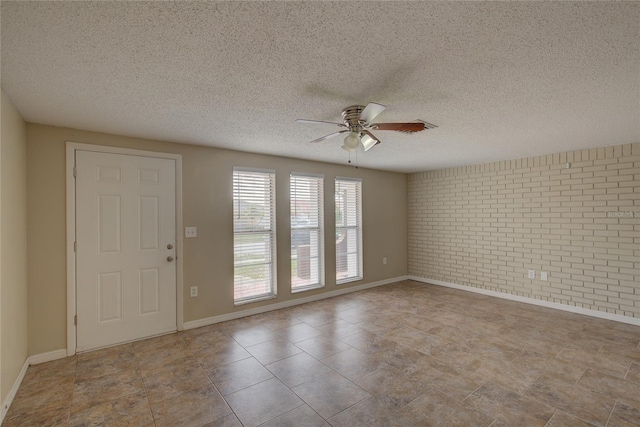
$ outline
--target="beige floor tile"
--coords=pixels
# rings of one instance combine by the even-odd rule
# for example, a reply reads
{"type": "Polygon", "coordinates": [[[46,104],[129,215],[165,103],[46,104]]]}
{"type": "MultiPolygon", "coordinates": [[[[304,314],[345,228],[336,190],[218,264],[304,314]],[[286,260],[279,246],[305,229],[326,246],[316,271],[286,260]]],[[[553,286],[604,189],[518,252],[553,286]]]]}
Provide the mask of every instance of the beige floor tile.
{"type": "Polygon", "coordinates": [[[36,411],[48,412],[60,409],[65,409],[69,407],[72,396],[74,385],[74,377],[63,377],[57,378],[53,377],[49,379],[41,381],[34,381],[30,383],[22,385],[19,389],[9,410],[6,417],[11,418],[24,415],[36,411]]]}
{"type": "Polygon", "coordinates": [[[403,327],[401,319],[397,319],[394,317],[382,317],[378,315],[373,320],[369,320],[355,324],[358,326],[370,332],[381,335],[385,334],[403,327]]]}
{"type": "Polygon", "coordinates": [[[305,323],[301,323],[289,326],[274,331],[280,336],[295,344],[296,343],[315,336],[322,335],[321,331],[305,323]]]}
{"type": "Polygon", "coordinates": [[[297,346],[282,338],[278,338],[248,347],[245,348],[249,353],[261,363],[265,365],[302,352],[302,350],[297,346]]]}
{"type": "Polygon", "coordinates": [[[199,427],[224,417],[232,413],[232,411],[218,391],[212,384],[205,387],[187,392],[160,402],[152,403],[152,410],[156,427],[173,427],[177,426],[190,427],[199,427]]]}
{"type": "Polygon", "coordinates": [[[379,400],[375,397],[371,396],[346,409],[328,420],[333,427],[407,427],[415,425],[415,421],[393,409],[389,408],[387,404],[379,400]]]}
{"type": "Polygon", "coordinates": [[[77,379],[87,379],[111,375],[119,372],[138,368],[138,363],[131,343],[126,345],[118,346],[89,353],[81,354],[78,357],[76,375],[77,379]]]}
{"type": "Polygon", "coordinates": [[[193,353],[211,347],[215,346],[222,341],[226,341],[230,338],[210,327],[202,327],[204,328],[193,329],[184,333],[183,339],[185,344],[185,348],[193,353]]]}
{"type": "Polygon", "coordinates": [[[591,424],[567,414],[561,411],[557,410],[552,417],[548,422],[546,427],[593,427],[593,424],[591,424]]]}
{"type": "Polygon", "coordinates": [[[445,340],[440,341],[442,342],[420,349],[421,352],[427,355],[456,367],[460,368],[470,363],[475,359],[480,356],[479,350],[468,345],[445,340]]]}
{"type": "Polygon", "coordinates": [[[640,384],[630,381],[602,373],[591,369],[587,369],[583,376],[579,380],[577,384],[585,388],[590,391],[618,401],[626,404],[640,407],[640,384]]]}
{"type": "Polygon", "coordinates": [[[315,411],[324,418],[328,419],[352,405],[369,396],[369,394],[357,385],[343,377],[338,373],[331,371],[316,377],[298,386],[291,389],[315,411]]]}
{"type": "Polygon", "coordinates": [[[401,345],[397,345],[392,350],[384,350],[374,354],[374,356],[382,362],[399,370],[406,374],[410,375],[420,369],[426,364],[430,363],[430,357],[419,351],[401,345]]]}
{"type": "Polygon", "coordinates": [[[152,352],[160,350],[168,350],[175,347],[180,347],[184,346],[183,334],[179,333],[172,333],[156,337],[142,340],[132,343],[134,350],[137,354],[143,354],[148,352],[152,352]]]}
{"type": "Polygon", "coordinates": [[[317,310],[306,310],[300,312],[295,315],[296,318],[309,325],[315,327],[329,323],[335,321],[338,317],[333,313],[317,310]]]}
{"type": "Polygon", "coordinates": [[[278,380],[274,378],[251,386],[230,395],[225,398],[242,424],[246,427],[252,427],[257,426],[275,418],[292,410],[303,404],[303,402],[298,396],[285,386],[278,380]]]}
{"type": "Polygon", "coordinates": [[[273,363],[266,366],[266,368],[279,378],[283,383],[289,387],[294,387],[307,381],[317,376],[330,371],[330,368],[306,353],[301,353],[273,363]]]}
{"type": "Polygon", "coordinates": [[[539,426],[554,411],[546,427],[577,427],[589,425],[628,427],[640,425],[640,327],[451,289],[409,281],[395,284],[105,349],[30,367],[7,414],[3,427],[90,425],[182,426],[225,427],[266,423],[270,426],[431,426],[539,426]],[[289,388],[304,394],[329,420],[324,419],[289,388]],[[365,393],[365,398],[354,403],[358,391],[365,393]],[[148,418],[152,409],[157,422],[148,418]],[[206,374],[211,374],[220,391],[206,374]]]}
{"type": "Polygon", "coordinates": [[[311,408],[305,404],[270,421],[260,426],[263,427],[330,427],[330,425],[319,415],[311,408]]]}
{"type": "Polygon", "coordinates": [[[230,333],[230,336],[235,340],[241,345],[245,347],[257,344],[277,338],[277,333],[271,329],[261,325],[259,326],[253,326],[249,328],[237,331],[230,333]]]}
{"type": "Polygon", "coordinates": [[[520,394],[496,384],[488,382],[466,398],[464,402],[473,406],[490,417],[495,418],[505,425],[535,427],[535,426],[544,427],[555,412],[554,408],[529,397],[520,394]]]}
{"type": "Polygon", "coordinates": [[[234,340],[228,337],[217,342],[216,344],[194,353],[193,356],[205,370],[209,370],[221,366],[251,357],[250,353],[234,340]]]}
{"type": "Polygon", "coordinates": [[[396,342],[371,332],[367,331],[365,332],[357,333],[343,338],[342,341],[359,350],[366,353],[375,353],[382,350],[391,350],[397,346],[396,342]]]}
{"type": "Polygon", "coordinates": [[[541,376],[525,391],[525,395],[532,397],[550,406],[554,407],[575,417],[586,421],[595,425],[604,427],[614,405],[613,400],[591,392],[578,385],[567,383],[561,380],[545,376],[541,376]]]}
{"type": "Polygon", "coordinates": [[[123,426],[142,426],[153,425],[154,421],[149,404],[149,403],[143,390],[135,393],[89,407],[81,411],[72,413],[70,418],[69,427],[123,426]]]}
{"type": "Polygon", "coordinates": [[[543,374],[552,377],[559,378],[567,382],[574,383],[580,378],[585,371],[586,367],[547,355],[526,350],[523,354],[514,359],[511,364],[523,370],[534,370],[541,375],[543,374]]]}
{"type": "Polygon", "coordinates": [[[424,316],[420,314],[418,314],[411,316],[406,316],[403,320],[403,324],[407,326],[420,331],[425,332],[435,327],[442,326],[442,323],[438,322],[433,318],[424,316]]]}
{"type": "Polygon", "coordinates": [[[369,308],[356,307],[349,310],[344,311],[337,314],[337,317],[353,324],[374,320],[376,313],[369,308]]]}
{"type": "Polygon", "coordinates": [[[272,373],[254,358],[248,358],[207,371],[207,375],[224,396],[240,390],[273,377],[272,373]]]}
{"type": "Polygon", "coordinates": [[[340,339],[359,332],[363,332],[364,329],[352,323],[339,318],[333,322],[318,326],[315,328],[317,329],[329,337],[336,338],[340,339]]]}
{"type": "Polygon", "coordinates": [[[459,372],[446,365],[443,370],[441,363],[437,361],[437,364],[432,363],[411,374],[410,378],[421,382],[432,388],[434,388],[454,398],[461,401],[487,382],[486,380],[468,378],[459,372]],[[441,367],[437,367],[438,363],[441,367]]]}
{"type": "Polygon", "coordinates": [[[184,341],[181,336],[177,336],[177,334],[173,334],[153,339],[151,340],[157,340],[158,346],[156,347],[152,345],[134,343],[134,350],[140,371],[145,372],[164,367],[168,364],[176,360],[191,356],[191,352],[187,349],[184,341]]]}
{"type": "Polygon", "coordinates": [[[425,392],[429,389],[428,385],[414,379],[400,371],[392,367],[383,367],[356,380],[355,383],[371,394],[375,396],[389,407],[395,409],[400,409],[425,392]]]}
{"type": "Polygon", "coordinates": [[[242,425],[235,415],[236,414],[231,414],[216,420],[210,423],[204,425],[201,427],[243,427],[242,425]]]}
{"type": "Polygon", "coordinates": [[[73,356],[57,360],[40,364],[29,366],[22,382],[25,385],[30,383],[75,376],[77,363],[77,356],[73,356]]]}
{"type": "Polygon", "coordinates": [[[158,368],[148,372],[143,372],[144,383],[150,403],[152,404],[184,393],[210,385],[211,383],[205,372],[200,366],[196,360],[192,358],[181,359],[181,363],[176,363],[163,368],[158,368]]]}
{"type": "Polygon", "coordinates": [[[625,377],[626,380],[631,381],[637,384],[640,384],[640,364],[634,363],[632,363],[625,377]]]}
{"type": "Polygon", "coordinates": [[[348,379],[354,380],[385,366],[383,359],[367,353],[364,353],[354,348],[350,348],[346,350],[322,359],[321,362],[333,369],[348,379]]]}
{"type": "Polygon", "coordinates": [[[621,357],[618,358],[601,354],[598,350],[594,351],[589,351],[573,345],[569,345],[556,357],[560,360],[582,366],[586,368],[591,368],[607,374],[621,378],[624,378],[631,364],[631,362],[621,357]]]}
{"type": "Polygon", "coordinates": [[[144,393],[145,389],[142,381],[142,377],[138,369],[132,369],[101,377],[77,380],[74,384],[71,411],[72,416],[76,413],[96,405],[104,403],[133,394],[144,393]]]}
{"type": "Polygon", "coordinates": [[[635,427],[640,426],[640,408],[636,407],[617,402],[612,412],[606,427],[635,427]]]}
{"type": "Polygon", "coordinates": [[[416,426],[426,427],[437,426],[487,427],[495,420],[470,406],[465,404],[435,389],[431,389],[408,404],[401,412],[413,418],[416,426]]]}
{"type": "Polygon", "coordinates": [[[540,375],[538,371],[525,367],[518,366],[512,363],[489,357],[483,357],[475,360],[460,369],[461,374],[478,381],[490,381],[518,392],[524,392],[540,375]]]}
{"type": "Polygon", "coordinates": [[[386,334],[383,336],[407,347],[417,350],[423,348],[432,342],[435,336],[419,330],[407,326],[403,326],[386,334]]]}
{"type": "Polygon", "coordinates": [[[326,335],[322,335],[314,337],[296,343],[296,346],[303,350],[310,355],[317,359],[320,359],[351,348],[352,347],[337,338],[326,335]]]}
{"type": "MultiPolygon", "coordinates": [[[[603,345],[600,349],[598,353],[602,355],[612,357],[617,360],[625,360],[634,363],[640,364],[640,348],[633,346],[622,345],[615,343],[608,343],[603,345]]],[[[638,328],[638,334],[640,337],[640,325],[638,328]]],[[[616,333],[615,329],[612,333],[616,333]]]]}
{"type": "Polygon", "coordinates": [[[488,356],[507,361],[511,361],[523,353],[521,347],[510,344],[494,336],[487,336],[489,337],[475,338],[467,342],[467,346],[475,350],[483,356],[488,356]]]}
{"type": "Polygon", "coordinates": [[[18,413],[13,412],[10,410],[1,426],[3,427],[32,427],[36,426],[41,427],[54,427],[67,426],[69,421],[69,407],[62,407],[50,410],[40,409],[35,408],[29,411],[18,413]]]}
{"type": "Polygon", "coordinates": [[[261,320],[261,324],[266,327],[275,331],[284,328],[298,324],[302,323],[301,320],[293,316],[283,316],[279,317],[275,317],[267,318],[261,320]]]}
{"type": "Polygon", "coordinates": [[[637,330],[628,330],[618,329],[614,332],[610,329],[602,329],[594,328],[592,329],[587,326],[583,330],[586,335],[592,336],[595,338],[604,340],[610,343],[616,343],[635,347],[640,344],[640,336],[637,330]]]}

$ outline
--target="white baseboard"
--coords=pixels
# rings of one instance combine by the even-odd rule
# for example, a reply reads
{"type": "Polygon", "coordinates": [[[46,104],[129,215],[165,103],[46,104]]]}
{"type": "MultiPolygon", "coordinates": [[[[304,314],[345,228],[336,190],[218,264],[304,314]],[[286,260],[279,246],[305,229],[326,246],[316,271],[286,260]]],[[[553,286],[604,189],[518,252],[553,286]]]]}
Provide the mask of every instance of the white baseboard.
{"type": "Polygon", "coordinates": [[[28,360],[30,365],[35,365],[67,357],[67,349],[59,349],[61,350],[50,351],[50,352],[38,354],[30,356],[28,360]]]}
{"type": "Polygon", "coordinates": [[[1,425],[20,387],[29,366],[47,362],[67,357],[67,353],[66,348],[45,353],[29,356],[25,361],[22,368],[11,389],[6,399],[2,403],[2,407],[0,413],[0,423],[1,425]]]}
{"type": "Polygon", "coordinates": [[[2,403],[2,406],[0,414],[0,425],[3,422],[8,410],[12,403],[23,380],[29,366],[29,358],[27,358],[24,363],[22,368],[19,374],[9,392],[6,398],[2,403]]]}
{"type": "Polygon", "coordinates": [[[437,280],[414,276],[408,276],[408,279],[425,283],[457,289],[509,300],[556,309],[579,314],[640,326],[640,319],[585,308],[547,301],[484,289],[437,280]]]}
{"type": "Polygon", "coordinates": [[[399,276],[399,277],[383,280],[341,289],[292,300],[249,309],[211,317],[183,323],[185,330],[192,329],[257,314],[307,303],[358,291],[388,284],[394,283],[408,279],[408,276],[399,276]]]}

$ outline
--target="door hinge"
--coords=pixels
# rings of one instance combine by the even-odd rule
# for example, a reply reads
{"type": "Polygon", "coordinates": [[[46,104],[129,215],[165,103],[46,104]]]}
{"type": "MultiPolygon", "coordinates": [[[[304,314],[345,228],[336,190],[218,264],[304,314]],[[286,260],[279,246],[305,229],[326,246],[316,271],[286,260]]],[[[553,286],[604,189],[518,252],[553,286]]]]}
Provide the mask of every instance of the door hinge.
{"type": "Polygon", "coordinates": [[[74,326],[77,326],[77,315],[74,315],[74,326]]]}
{"type": "Polygon", "coordinates": [[[74,241],[74,253],[77,252],[77,241],[74,241]]]}
{"type": "Polygon", "coordinates": [[[74,178],[77,177],[77,168],[75,165],[73,168],[73,174],[74,178]]]}

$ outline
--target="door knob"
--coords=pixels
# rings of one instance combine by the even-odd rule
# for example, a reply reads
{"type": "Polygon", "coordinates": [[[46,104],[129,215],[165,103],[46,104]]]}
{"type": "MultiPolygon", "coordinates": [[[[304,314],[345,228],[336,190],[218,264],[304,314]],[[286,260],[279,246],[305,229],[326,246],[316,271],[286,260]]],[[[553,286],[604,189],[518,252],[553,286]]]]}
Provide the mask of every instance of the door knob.
{"type": "Polygon", "coordinates": [[[168,262],[172,262],[174,259],[174,257],[170,256],[168,256],[167,259],[168,262]]]}
{"type": "Polygon", "coordinates": [[[168,244],[167,247],[168,250],[173,249],[173,245],[172,244],[168,244]]]}

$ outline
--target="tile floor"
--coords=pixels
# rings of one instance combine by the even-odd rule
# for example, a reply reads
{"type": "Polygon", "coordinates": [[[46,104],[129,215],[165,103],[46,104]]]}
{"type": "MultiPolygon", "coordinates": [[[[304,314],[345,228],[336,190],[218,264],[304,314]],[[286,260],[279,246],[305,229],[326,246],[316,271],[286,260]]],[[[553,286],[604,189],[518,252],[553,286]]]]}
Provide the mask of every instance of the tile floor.
{"type": "Polygon", "coordinates": [[[30,367],[2,426],[257,426],[480,426],[565,426],[640,426],[640,327],[577,315],[440,287],[408,281],[295,307],[89,353],[30,367]]]}

